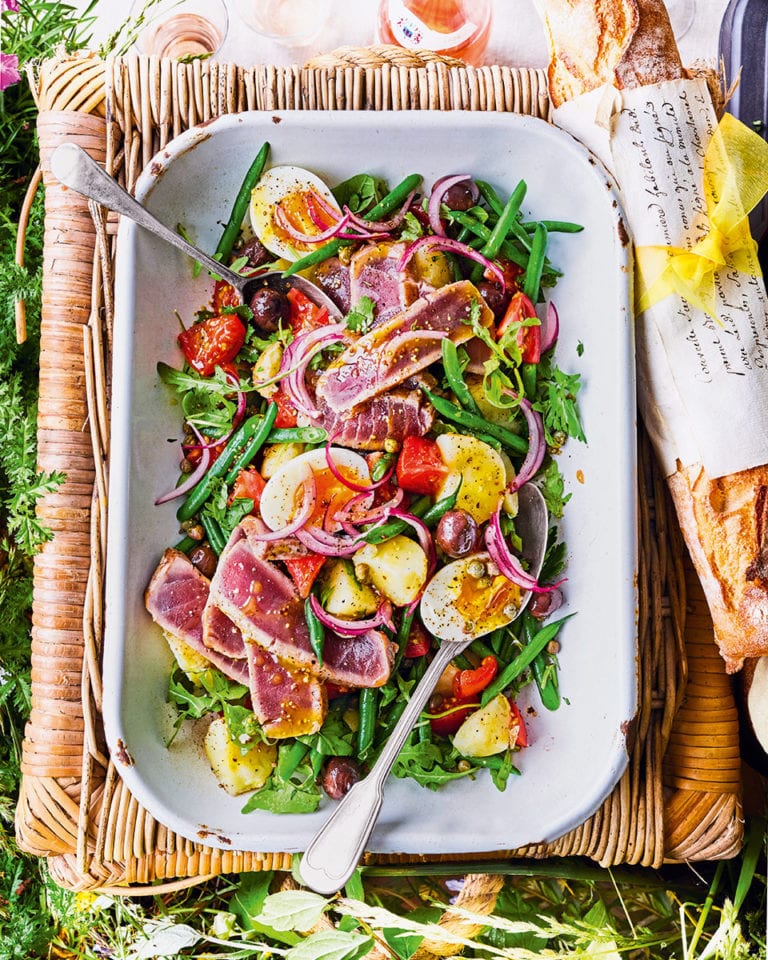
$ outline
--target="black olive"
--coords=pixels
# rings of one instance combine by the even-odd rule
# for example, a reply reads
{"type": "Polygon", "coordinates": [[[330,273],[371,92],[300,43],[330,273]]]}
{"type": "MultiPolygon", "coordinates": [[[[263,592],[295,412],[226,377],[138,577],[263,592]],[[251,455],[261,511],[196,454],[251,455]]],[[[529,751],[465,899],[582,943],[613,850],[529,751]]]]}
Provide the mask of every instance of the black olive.
{"type": "Polygon", "coordinates": [[[290,306],[286,297],[274,289],[267,287],[261,287],[250,298],[249,305],[253,313],[253,322],[260,330],[270,333],[278,329],[281,322],[287,322],[290,312],[290,306]]]}
{"type": "Polygon", "coordinates": [[[470,181],[462,181],[451,186],[443,195],[441,202],[450,209],[460,211],[465,211],[470,209],[475,203],[475,195],[470,185],[470,181]]]}
{"type": "Polygon", "coordinates": [[[189,558],[192,564],[206,577],[211,578],[215,572],[217,565],[217,557],[213,549],[206,544],[202,544],[195,547],[189,554],[189,558]]]}
{"type": "Polygon", "coordinates": [[[482,280],[477,283],[477,288],[489,308],[493,313],[496,320],[502,319],[511,298],[510,295],[504,292],[499,284],[491,281],[482,280]]]}
{"type": "Polygon", "coordinates": [[[338,800],[345,796],[352,786],[361,779],[362,775],[360,768],[355,761],[347,757],[332,757],[326,763],[323,775],[322,784],[324,790],[331,799],[338,800]]]}
{"type": "Polygon", "coordinates": [[[478,524],[469,513],[461,509],[455,509],[446,512],[441,518],[438,524],[435,535],[435,542],[447,555],[453,558],[458,558],[466,556],[478,550],[480,542],[480,532],[478,524]]]}
{"type": "Polygon", "coordinates": [[[253,269],[261,266],[269,262],[273,259],[272,255],[257,237],[253,236],[234,251],[233,255],[234,259],[247,258],[247,266],[253,269]]]}

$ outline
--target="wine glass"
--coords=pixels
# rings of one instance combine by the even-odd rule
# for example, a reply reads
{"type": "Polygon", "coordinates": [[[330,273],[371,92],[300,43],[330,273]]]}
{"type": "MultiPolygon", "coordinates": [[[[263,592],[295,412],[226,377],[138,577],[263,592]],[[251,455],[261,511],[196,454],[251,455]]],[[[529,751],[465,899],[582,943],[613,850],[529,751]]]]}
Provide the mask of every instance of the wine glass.
{"type": "Polygon", "coordinates": [[[666,0],[666,6],[670,21],[675,37],[679,41],[688,32],[693,24],[695,18],[696,4],[696,0],[666,0]]]}
{"type": "Polygon", "coordinates": [[[135,46],[139,53],[177,59],[215,56],[221,48],[227,35],[229,23],[228,11],[224,0],[158,0],[135,0],[131,10],[131,16],[137,27],[135,46]]]}

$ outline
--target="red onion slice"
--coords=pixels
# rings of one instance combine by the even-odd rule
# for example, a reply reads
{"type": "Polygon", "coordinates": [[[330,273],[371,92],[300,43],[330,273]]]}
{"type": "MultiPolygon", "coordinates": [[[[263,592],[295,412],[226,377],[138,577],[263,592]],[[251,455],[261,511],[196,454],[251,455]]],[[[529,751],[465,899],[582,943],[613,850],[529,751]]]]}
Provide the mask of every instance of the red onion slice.
{"type": "Polygon", "coordinates": [[[304,476],[300,482],[303,489],[303,500],[297,513],[291,521],[284,527],[277,531],[253,532],[249,535],[256,541],[272,542],[283,539],[300,531],[312,515],[316,502],[316,483],[314,475],[311,469],[307,463],[304,476]]]}
{"type": "Polygon", "coordinates": [[[312,525],[307,525],[296,531],[295,536],[309,549],[316,553],[326,556],[348,557],[358,550],[362,542],[362,535],[355,538],[347,537],[336,537],[312,525]]]}
{"type": "Polygon", "coordinates": [[[383,623],[387,624],[387,618],[391,623],[391,605],[386,601],[382,602],[374,616],[363,620],[346,620],[330,614],[324,609],[315,595],[310,594],[310,606],[317,619],[325,626],[342,636],[354,637],[361,635],[379,627],[383,623]],[[389,605],[389,612],[385,609],[389,605]]]}
{"type": "Polygon", "coordinates": [[[331,342],[344,341],[347,330],[344,324],[339,323],[321,326],[297,337],[284,352],[278,377],[284,380],[286,392],[296,407],[313,420],[318,416],[318,412],[308,392],[304,378],[307,366],[313,357],[331,342]]]}
{"type": "Polygon", "coordinates": [[[446,237],[430,235],[421,236],[407,247],[398,263],[398,270],[402,272],[408,262],[417,250],[431,246],[461,255],[481,264],[490,271],[499,283],[503,292],[506,288],[506,281],[503,272],[499,266],[468,245],[446,237]]]}
{"type": "Polygon", "coordinates": [[[331,446],[337,436],[335,435],[327,441],[325,448],[325,454],[326,462],[330,471],[337,480],[351,490],[363,494],[369,494],[389,481],[395,469],[395,462],[393,462],[383,477],[378,481],[369,483],[365,485],[358,484],[343,475],[333,459],[331,451],[331,446]]]}
{"type": "Polygon", "coordinates": [[[344,211],[350,214],[350,221],[354,226],[364,230],[368,230],[390,232],[400,225],[404,219],[416,194],[416,190],[413,190],[408,196],[395,216],[388,220],[371,221],[367,220],[350,210],[348,206],[344,206],[344,211]]]}
{"type": "Polygon", "coordinates": [[[545,317],[541,322],[540,333],[541,342],[540,349],[542,353],[552,348],[557,340],[559,335],[559,317],[558,312],[554,304],[551,301],[548,305],[545,317]]]}
{"type": "Polygon", "coordinates": [[[345,214],[336,222],[316,234],[307,234],[297,229],[292,223],[282,207],[278,205],[275,209],[275,219],[279,227],[294,240],[307,244],[322,243],[338,235],[349,223],[349,217],[345,214]]]}
{"type": "Polygon", "coordinates": [[[435,234],[442,237],[446,236],[445,230],[440,217],[440,207],[444,196],[451,187],[459,183],[470,181],[475,190],[475,196],[479,191],[468,173],[442,177],[434,183],[429,200],[427,212],[430,226],[435,234]]]}
{"type": "Polygon", "coordinates": [[[501,528],[500,515],[499,509],[491,517],[484,535],[486,546],[491,559],[496,565],[503,576],[523,589],[535,593],[549,593],[565,581],[563,579],[549,586],[542,586],[538,583],[537,578],[525,571],[519,559],[511,553],[501,528]]]}
{"type": "Polygon", "coordinates": [[[528,441],[529,441],[528,450],[518,473],[508,486],[508,492],[514,493],[535,476],[542,464],[546,451],[546,443],[544,427],[542,416],[535,410],[527,399],[521,397],[519,403],[527,422],[529,434],[528,441]]]}
{"type": "Polygon", "coordinates": [[[209,444],[201,447],[201,457],[199,462],[194,471],[188,475],[182,483],[171,490],[155,499],[155,505],[160,505],[175,499],[185,494],[195,486],[202,478],[206,473],[210,464],[211,456],[211,452],[209,444]]]}

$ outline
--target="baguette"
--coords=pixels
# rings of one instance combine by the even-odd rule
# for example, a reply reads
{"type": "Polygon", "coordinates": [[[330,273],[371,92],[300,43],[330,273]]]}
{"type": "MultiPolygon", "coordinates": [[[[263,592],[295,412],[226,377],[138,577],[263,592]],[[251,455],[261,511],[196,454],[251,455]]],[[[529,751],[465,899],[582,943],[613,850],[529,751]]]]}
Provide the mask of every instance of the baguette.
{"type": "Polygon", "coordinates": [[[536,0],[547,34],[550,53],[548,76],[550,99],[555,107],[581,94],[607,84],[623,89],[686,76],[664,3],[658,0],[536,0]]]}
{"type": "MultiPolygon", "coordinates": [[[[715,636],[728,673],[740,670],[745,659],[768,654],[768,464],[713,480],[700,464],[678,467],[667,480],[683,534],[706,597],[713,620],[715,636]]],[[[550,49],[549,78],[551,100],[554,106],[607,84],[622,89],[686,77],[667,13],[662,0],[536,0],[546,26],[550,49]]]]}

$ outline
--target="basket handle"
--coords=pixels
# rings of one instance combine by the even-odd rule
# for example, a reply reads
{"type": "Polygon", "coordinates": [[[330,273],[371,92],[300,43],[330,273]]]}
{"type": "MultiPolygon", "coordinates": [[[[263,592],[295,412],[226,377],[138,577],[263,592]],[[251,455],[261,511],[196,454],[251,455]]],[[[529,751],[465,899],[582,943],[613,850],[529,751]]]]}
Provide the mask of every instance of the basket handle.
{"type": "MultiPolygon", "coordinates": [[[[26,237],[32,205],[42,180],[42,168],[38,165],[28,185],[19,216],[15,253],[15,263],[23,268],[25,260],[25,249],[26,237]]],[[[24,343],[27,337],[26,314],[26,305],[24,299],[16,299],[14,304],[15,310],[15,319],[16,339],[18,344],[24,343]]]]}

